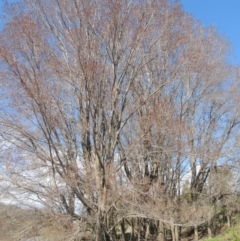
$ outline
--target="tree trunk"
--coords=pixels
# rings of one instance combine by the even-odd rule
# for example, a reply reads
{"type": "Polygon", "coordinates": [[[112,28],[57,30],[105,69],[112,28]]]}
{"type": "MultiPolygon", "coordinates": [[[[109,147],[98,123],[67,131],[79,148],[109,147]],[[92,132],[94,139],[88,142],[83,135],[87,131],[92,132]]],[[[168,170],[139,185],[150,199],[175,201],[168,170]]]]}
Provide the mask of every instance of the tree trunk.
{"type": "Polygon", "coordinates": [[[159,221],[158,228],[158,232],[157,241],[165,241],[165,236],[164,223],[161,221],[159,221]]]}
{"type": "Polygon", "coordinates": [[[209,216],[208,221],[208,228],[207,226],[208,234],[208,238],[212,238],[212,234],[211,225],[211,219],[209,216]]]}
{"type": "Polygon", "coordinates": [[[175,228],[175,241],[179,241],[179,227],[177,226],[175,226],[174,230],[175,228]]]}
{"type": "Polygon", "coordinates": [[[120,224],[121,226],[122,240],[125,241],[126,241],[125,228],[125,223],[124,219],[123,219],[120,224]]]}
{"type": "Polygon", "coordinates": [[[114,224],[115,224],[115,210],[111,210],[109,213],[108,217],[107,215],[108,219],[108,222],[107,227],[110,228],[108,227],[113,227],[111,233],[111,235],[112,241],[116,241],[117,239],[117,237],[116,228],[114,224]]]}
{"type": "Polygon", "coordinates": [[[173,220],[171,217],[171,229],[172,241],[177,241],[175,238],[175,229],[173,220]]]}
{"type": "Polygon", "coordinates": [[[227,216],[227,220],[228,228],[232,227],[231,226],[231,215],[228,214],[227,216]]]}
{"type": "Polygon", "coordinates": [[[96,238],[96,241],[111,241],[111,238],[110,237],[105,230],[105,228],[101,225],[99,226],[98,227],[96,238]]]}
{"type": "Polygon", "coordinates": [[[146,241],[148,238],[150,233],[149,230],[150,223],[149,225],[149,220],[146,220],[146,226],[145,239],[146,241]]]}
{"type": "Polygon", "coordinates": [[[194,226],[194,240],[197,241],[198,241],[198,237],[199,239],[198,234],[198,226],[196,226],[198,225],[194,226]]]}
{"type": "Polygon", "coordinates": [[[132,217],[131,222],[131,229],[132,227],[131,234],[131,240],[135,240],[135,229],[134,220],[132,217]]]}
{"type": "Polygon", "coordinates": [[[138,225],[137,229],[138,241],[142,240],[141,239],[141,231],[140,218],[138,218],[137,221],[137,227],[138,225]]]}
{"type": "Polygon", "coordinates": [[[99,210],[98,217],[97,230],[96,230],[97,232],[96,237],[96,241],[109,241],[111,240],[110,236],[106,231],[106,221],[104,219],[104,214],[100,211],[99,210]]]}

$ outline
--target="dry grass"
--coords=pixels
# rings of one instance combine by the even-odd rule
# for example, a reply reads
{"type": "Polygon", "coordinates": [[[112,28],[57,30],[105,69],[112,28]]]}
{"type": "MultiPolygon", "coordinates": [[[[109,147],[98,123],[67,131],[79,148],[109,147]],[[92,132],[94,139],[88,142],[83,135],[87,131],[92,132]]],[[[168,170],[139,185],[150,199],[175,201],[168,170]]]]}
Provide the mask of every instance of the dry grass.
{"type": "Polygon", "coordinates": [[[63,219],[61,220],[57,220],[53,217],[47,216],[40,213],[28,210],[21,209],[17,207],[13,206],[0,204],[0,241],[16,241],[25,238],[40,236],[46,240],[57,241],[69,241],[73,239],[74,234],[77,234],[78,230],[78,226],[73,227],[70,223],[63,219]]]}

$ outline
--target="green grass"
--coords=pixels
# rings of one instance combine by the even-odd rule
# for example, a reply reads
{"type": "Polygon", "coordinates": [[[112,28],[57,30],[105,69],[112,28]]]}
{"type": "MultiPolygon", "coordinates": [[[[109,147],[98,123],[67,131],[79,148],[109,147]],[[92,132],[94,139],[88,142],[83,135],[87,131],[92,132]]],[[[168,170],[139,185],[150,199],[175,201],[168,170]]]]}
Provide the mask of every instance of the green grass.
{"type": "Polygon", "coordinates": [[[233,223],[237,224],[234,227],[226,229],[225,231],[213,238],[209,239],[202,239],[205,241],[240,241],[240,216],[238,216],[234,218],[233,223]]]}

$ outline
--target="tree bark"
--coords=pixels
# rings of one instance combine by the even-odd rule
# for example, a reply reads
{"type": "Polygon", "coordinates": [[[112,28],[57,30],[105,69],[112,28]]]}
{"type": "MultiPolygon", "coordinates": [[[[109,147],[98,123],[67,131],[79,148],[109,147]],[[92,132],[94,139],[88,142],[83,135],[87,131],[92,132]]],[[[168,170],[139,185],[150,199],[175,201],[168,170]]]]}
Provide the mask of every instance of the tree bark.
{"type": "Polygon", "coordinates": [[[171,218],[171,229],[172,241],[177,241],[175,238],[175,229],[174,225],[173,218],[171,218]]]}
{"type": "Polygon", "coordinates": [[[227,220],[228,228],[232,227],[231,226],[231,215],[228,214],[227,216],[227,220]]]}
{"type": "Polygon", "coordinates": [[[175,241],[179,241],[179,227],[177,226],[175,226],[175,241]]]}
{"type": "Polygon", "coordinates": [[[211,225],[211,217],[209,217],[208,220],[208,228],[207,226],[208,234],[208,238],[212,238],[212,234],[211,225]]]}
{"type": "Polygon", "coordinates": [[[134,220],[132,217],[131,222],[131,229],[132,227],[131,234],[131,240],[135,240],[135,229],[134,220]]]}
{"type": "Polygon", "coordinates": [[[164,223],[161,221],[159,221],[158,226],[158,232],[157,241],[165,241],[165,236],[164,223]]]}
{"type": "Polygon", "coordinates": [[[149,225],[149,220],[146,220],[146,226],[145,239],[146,241],[148,238],[150,233],[149,229],[150,223],[149,225]]]}
{"type": "Polygon", "coordinates": [[[199,237],[198,236],[198,226],[196,226],[198,225],[194,226],[194,240],[197,241],[198,241],[199,237]]]}
{"type": "Polygon", "coordinates": [[[96,237],[96,241],[109,241],[111,240],[110,236],[107,232],[106,222],[104,217],[104,213],[101,211],[99,211],[98,214],[97,231],[96,229],[97,232],[96,237]]]}
{"type": "Polygon", "coordinates": [[[125,227],[125,221],[124,218],[121,222],[120,226],[121,226],[122,240],[125,241],[126,241],[125,227]]]}

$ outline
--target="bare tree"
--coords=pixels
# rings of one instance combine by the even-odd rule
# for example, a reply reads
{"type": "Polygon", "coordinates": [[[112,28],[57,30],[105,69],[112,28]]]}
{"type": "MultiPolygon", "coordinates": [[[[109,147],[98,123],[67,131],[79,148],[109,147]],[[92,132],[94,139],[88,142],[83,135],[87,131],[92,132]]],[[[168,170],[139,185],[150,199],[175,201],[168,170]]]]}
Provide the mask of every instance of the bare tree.
{"type": "Polygon", "coordinates": [[[10,146],[3,151],[3,162],[7,175],[3,175],[5,190],[8,186],[8,194],[14,196],[26,205],[34,205],[38,208],[45,207],[57,214],[63,213],[76,220],[84,220],[87,228],[94,234],[92,238],[96,240],[117,240],[119,226],[124,238],[127,227],[131,227],[132,236],[147,238],[158,236],[159,241],[164,239],[164,229],[171,229],[173,240],[179,240],[179,226],[197,226],[209,220],[207,215],[211,207],[206,202],[203,191],[211,170],[221,162],[226,161],[234,155],[236,145],[234,129],[239,125],[238,112],[232,107],[231,96],[228,91],[236,78],[235,71],[226,61],[227,43],[212,29],[206,29],[183,12],[180,5],[166,0],[152,1],[119,1],[105,0],[101,1],[63,0],[26,0],[6,7],[9,20],[0,36],[0,70],[2,94],[0,123],[1,127],[1,140],[10,146]],[[182,181],[188,169],[191,169],[191,207],[185,216],[186,206],[181,199],[182,181]]]}

